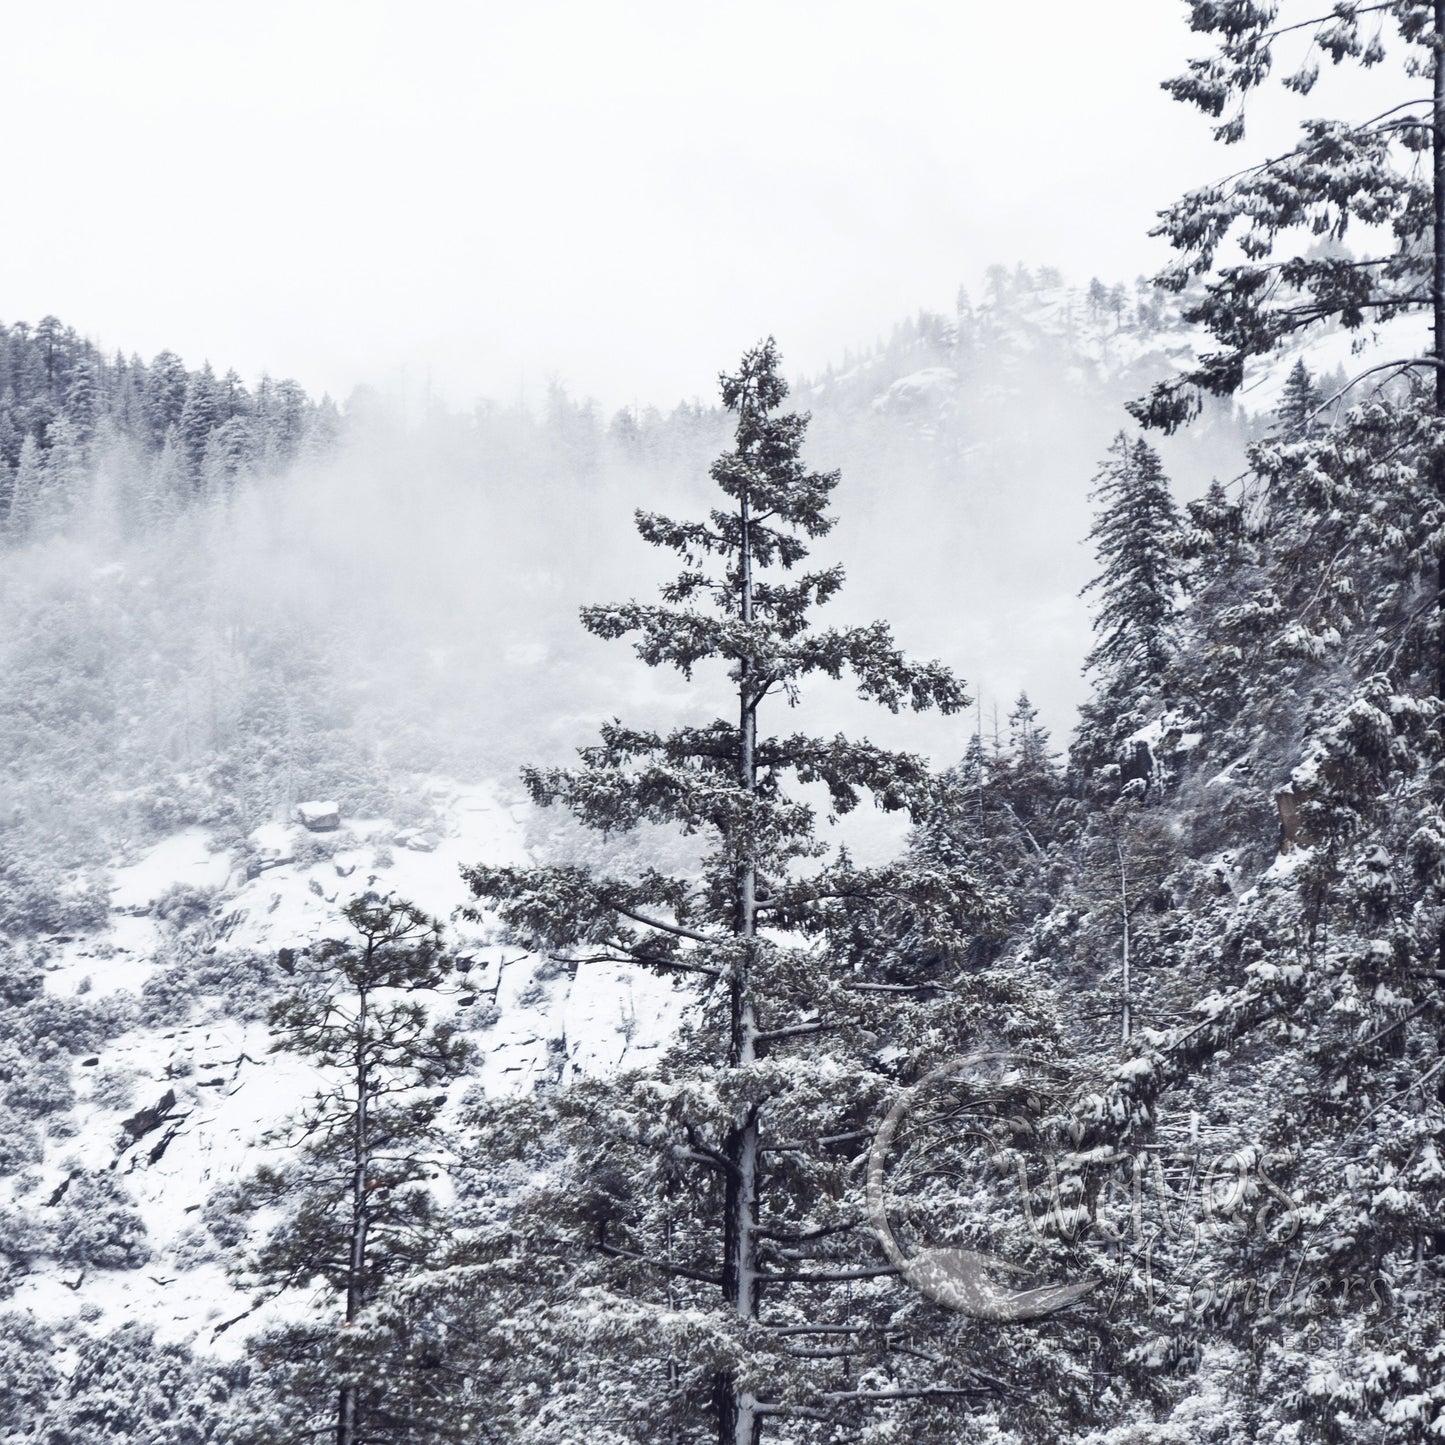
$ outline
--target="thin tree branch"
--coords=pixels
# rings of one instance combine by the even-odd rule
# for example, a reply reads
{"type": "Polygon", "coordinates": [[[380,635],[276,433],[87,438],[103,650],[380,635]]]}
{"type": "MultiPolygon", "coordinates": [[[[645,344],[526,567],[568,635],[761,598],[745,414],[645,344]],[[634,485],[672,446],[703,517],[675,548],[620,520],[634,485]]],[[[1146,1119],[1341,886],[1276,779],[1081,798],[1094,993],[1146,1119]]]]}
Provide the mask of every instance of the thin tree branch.
{"type": "Polygon", "coordinates": [[[755,1041],[768,1042],[793,1037],[811,1035],[838,1029],[844,1025],[838,1023],[819,1022],[794,1025],[772,1030],[760,1031],[754,1034],[755,1041]]]}
{"type": "Polygon", "coordinates": [[[800,1233],[796,1233],[767,1229],[759,1229],[756,1233],[759,1238],[790,1244],[801,1244],[857,1229],[862,1221],[851,1221],[845,1223],[822,1227],[816,1230],[800,1233]]]}
{"type": "Polygon", "coordinates": [[[833,1403],[854,1402],[882,1403],[921,1398],[952,1398],[977,1396],[988,1392],[979,1387],[926,1386],[911,1389],[907,1388],[879,1391],[840,1391],[824,1393],[821,1398],[833,1403]]]}
{"type": "Polygon", "coordinates": [[[722,1283],[721,1277],[656,1259],[611,1245],[606,1241],[604,1233],[596,1242],[594,1247],[605,1256],[630,1259],[660,1271],[670,1276],[685,1278],[719,1287],[722,1283]]]}
{"type": "Polygon", "coordinates": [[[722,940],[698,933],[682,926],[655,919],[614,903],[606,905],[616,912],[646,926],[697,942],[714,946],[722,940]]]}
{"type": "Polygon", "coordinates": [[[899,1267],[891,1265],[864,1267],[856,1270],[828,1271],[809,1273],[767,1273],[762,1276],[766,1281],[774,1283],[806,1283],[843,1282],[893,1276],[900,1274],[899,1267]]]}
{"type": "Polygon", "coordinates": [[[794,1140],[761,1144],[763,1151],[792,1152],[828,1145],[853,1142],[873,1137],[872,1131],[860,1130],[835,1135],[819,1136],[810,1140],[794,1140]]]}
{"type": "Polygon", "coordinates": [[[1366,1048],[1384,1039],[1435,1005],[1436,1000],[1427,999],[1405,1015],[1362,1042],[1361,1048],[1366,1048]]]}

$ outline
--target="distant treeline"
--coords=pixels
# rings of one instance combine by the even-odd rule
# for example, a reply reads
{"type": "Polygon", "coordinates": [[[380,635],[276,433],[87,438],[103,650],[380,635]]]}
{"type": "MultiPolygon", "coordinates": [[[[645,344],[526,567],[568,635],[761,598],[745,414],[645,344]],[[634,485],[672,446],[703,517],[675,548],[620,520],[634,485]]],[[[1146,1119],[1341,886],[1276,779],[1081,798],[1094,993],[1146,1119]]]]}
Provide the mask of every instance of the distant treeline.
{"type": "MultiPolygon", "coordinates": [[[[276,474],[307,454],[328,452],[341,433],[342,415],[329,396],[314,401],[295,380],[263,376],[250,388],[232,368],[218,375],[209,362],[191,371],[174,351],[163,350],[150,361],[118,351],[108,354],[52,315],[37,323],[0,323],[0,535],[13,542],[55,532],[97,511],[139,528],[204,496],[225,496],[240,476],[276,474]]],[[[1144,281],[1130,290],[1093,281],[1086,290],[1067,288],[1055,270],[993,267],[976,304],[961,290],[953,314],[924,312],[899,324],[887,340],[846,355],[842,364],[801,385],[829,435],[829,413],[847,414],[850,455],[862,445],[855,412],[868,422],[870,409],[950,412],[986,378],[993,391],[1025,357],[1056,357],[1076,382],[1081,361],[1091,402],[1100,388],[1130,395],[1153,362],[1157,338],[1179,329],[1178,302],[1144,281]],[[892,382],[927,365],[951,367],[958,374],[943,389],[886,396],[892,382]]],[[[721,438],[719,414],[712,405],[693,400],[668,411],[628,406],[606,421],[592,402],[573,398],[554,380],[538,410],[481,401],[466,420],[489,460],[543,473],[535,482],[544,487],[559,474],[592,477],[609,455],[624,463],[687,473],[721,438]]],[[[362,417],[389,404],[364,387],[352,401],[362,417]]],[[[931,437],[944,419],[915,417],[931,437]]]]}
{"type": "Polygon", "coordinates": [[[218,377],[209,363],[190,371],[177,354],[165,349],[146,364],[138,355],[107,354],[51,315],[36,324],[0,324],[0,522],[11,536],[27,536],[61,520],[85,500],[91,472],[105,459],[114,463],[115,480],[129,481],[130,501],[143,501],[151,510],[178,507],[195,495],[229,486],[239,474],[280,471],[309,449],[325,450],[337,436],[340,415],[329,397],[314,402],[294,380],[263,377],[250,389],[233,369],[218,377]]]}

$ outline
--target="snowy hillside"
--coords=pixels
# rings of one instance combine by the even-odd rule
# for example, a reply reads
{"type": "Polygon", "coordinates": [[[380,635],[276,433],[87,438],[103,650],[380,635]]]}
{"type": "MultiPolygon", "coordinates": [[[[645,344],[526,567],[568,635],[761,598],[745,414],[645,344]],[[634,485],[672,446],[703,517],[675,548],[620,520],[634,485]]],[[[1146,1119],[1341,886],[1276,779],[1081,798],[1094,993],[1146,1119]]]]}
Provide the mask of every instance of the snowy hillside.
{"type": "MultiPolygon", "coordinates": [[[[74,1105],[50,1116],[41,1160],[0,1184],[0,1208],[45,1223],[89,1176],[111,1176],[129,1193],[144,1222],[145,1262],[137,1267],[72,1266],[42,1254],[11,1278],[8,1306],[51,1324],[74,1322],[101,1333],[133,1320],[155,1326],[158,1338],[237,1355],[248,1332],[305,1307],[295,1299],[276,1300],[255,1312],[224,1271],[219,1240],[233,1246],[239,1226],[214,1206],[269,1156],[264,1135],[284,1122],[322,1081],[314,1067],[294,1054],[273,1052],[261,993],[233,987],[258,960],[279,960],[282,975],[316,942],[345,933],[338,909],[365,890],[396,894],[447,920],[462,903],[461,864],[526,862],[525,805],[504,803],[494,789],[435,782],[426,790],[431,826],[400,830],[382,819],[344,819],[340,832],[311,833],[299,823],[266,825],[251,836],[246,851],[214,850],[204,829],[183,829],[114,870],[109,924],[82,937],[53,936],[44,979],[45,996],[121,1006],[160,999],[192,972],[209,979],[175,1008],[175,1020],[130,1026],[90,1054],[67,1060],[74,1105]]],[[[481,1056],[475,1074],[457,1086],[501,1093],[534,1090],[576,1073],[597,1073],[644,1063],[667,1036],[677,1015],[677,997],[668,983],[619,965],[593,964],[572,973],[490,939],[491,929],[457,920],[447,933],[459,962],[458,987],[430,1001],[437,1015],[456,1015],[481,1056]]]]}
{"type": "MultiPolygon", "coordinates": [[[[1292,1318],[1265,1385],[1217,1385],[1257,1348],[1251,1297],[1343,1276],[1362,1299],[1405,1300],[1430,1260],[1419,1222],[1439,1216],[1439,1144],[1397,1114],[1441,1069],[1420,981],[1437,981],[1439,817],[1422,784],[1439,749],[1421,591],[1432,544],[1417,449],[1428,435],[1403,384],[1336,425],[1320,368],[1372,359],[1340,330],[1254,363],[1242,404],[1208,405],[1192,431],[1160,442],[1123,433],[1122,401],[1191,364],[1176,298],[1016,272],[802,387],[811,420],[789,413],[776,343],[762,342],[724,382],[724,406],[599,419],[556,390],[545,419],[500,409],[408,427],[368,414],[316,465],[158,504],[144,458],[122,489],[102,448],[6,546],[0,608],[0,1437],[37,1445],[301,1445],[360,1407],[388,1445],[955,1441],[1251,1439],[1261,1411],[1372,1398],[1350,1372],[1387,1377],[1390,1321],[1348,1310],[1303,1384],[1317,1321],[1292,1318]],[[1004,1071],[997,1097],[946,1100],[937,1133],[920,1111],[887,1144],[892,1252],[871,1227],[878,1120],[978,1056],[1047,1062],[1049,1084],[1004,1071]],[[360,985],[359,900],[404,899],[446,925],[447,962],[413,936],[360,985]],[[909,1294],[936,1259],[962,1260],[973,1295],[909,1294]],[[1003,1306],[978,1284],[991,1268],[1034,1280],[1003,1306]]],[[[1414,1360],[1438,1359],[1427,1292],[1414,1360]]]]}

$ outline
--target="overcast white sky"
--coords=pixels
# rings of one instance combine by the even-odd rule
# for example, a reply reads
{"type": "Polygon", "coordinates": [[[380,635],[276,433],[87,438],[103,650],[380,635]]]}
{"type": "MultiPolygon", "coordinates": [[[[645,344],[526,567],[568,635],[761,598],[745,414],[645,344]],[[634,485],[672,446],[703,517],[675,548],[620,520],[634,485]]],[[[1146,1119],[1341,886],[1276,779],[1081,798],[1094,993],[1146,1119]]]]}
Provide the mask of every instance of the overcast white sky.
{"type": "Polygon", "coordinates": [[[1201,117],[1167,100],[1158,83],[1200,48],[1175,0],[1040,0],[1013,6],[978,0],[543,0],[248,0],[69,0],[9,7],[1,104],[10,220],[0,231],[0,320],[35,320],[50,312],[109,346],[291,376],[342,398],[360,381],[431,383],[449,401],[539,394],[549,375],[611,407],[712,394],[716,372],[763,332],[776,333],[791,369],[813,371],[920,307],[944,308],[993,261],[1056,265],[1074,278],[1130,279],[1162,258],[1145,234],[1158,207],[1225,168],[1201,117]]]}

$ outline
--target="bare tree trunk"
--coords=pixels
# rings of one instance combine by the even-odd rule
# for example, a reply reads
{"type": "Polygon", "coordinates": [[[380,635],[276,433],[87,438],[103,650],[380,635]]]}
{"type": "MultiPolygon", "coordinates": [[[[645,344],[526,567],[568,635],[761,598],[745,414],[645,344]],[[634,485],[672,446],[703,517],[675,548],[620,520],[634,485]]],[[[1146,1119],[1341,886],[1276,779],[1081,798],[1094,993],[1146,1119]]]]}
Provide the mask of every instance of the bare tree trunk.
{"type": "MultiPolygon", "coordinates": [[[[1432,287],[1433,315],[1432,358],[1435,363],[1435,408],[1437,417],[1445,417],[1445,0],[1435,0],[1433,37],[1434,47],[1433,114],[1433,264],[1432,287]]],[[[1445,550],[1437,557],[1437,578],[1436,695],[1445,699],[1445,550]]],[[[1438,445],[1432,466],[1432,483],[1437,498],[1445,499],[1445,454],[1438,445]]]]}
{"type": "MultiPolygon", "coordinates": [[[[750,997],[750,977],[753,966],[753,942],[757,935],[757,871],[756,842],[748,835],[738,871],[737,890],[737,931],[743,941],[743,957],[733,977],[733,1028],[728,1061],[733,1066],[751,1063],[757,1026],[750,997]]],[[[757,700],[753,663],[745,656],[738,667],[738,785],[750,799],[757,793],[757,700]]],[[[738,555],[738,585],[741,591],[739,612],[745,628],[753,622],[753,550],[749,531],[751,523],[749,497],[745,489],[740,504],[743,537],[738,555]]],[[[754,819],[748,818],[745,826],[750,829],[754,819]]]]}
{"type": "MultiPolygon", "coordinates": [[[[359,994],[356,1048],[354,1058],[357,1101],[353,1139],[352,1207],[344,1324],[352,1326],[362,1306],[368,1223],[366,1194],[369,1159],[368,1113],[369,1063],[366,1053],[367,994],[363,989],[359,994]]],[[[357,1396],[354,1388],[344,1385],[339,1394],[336,1445],[354,1445],[357,1437],[357,1396]]],[[[374,945],[368,940],[368,956],[374,945]]]]}
{"type": "Polygon", "coordinates": [[[1116,851],[1119,865],[1122,936],[1122,998],[1121,1027],[1122,1041],[1128,1044],[1132,1033],[1130,929],[1126,865],[1122,845],[1116,838],[1116,851]]]}
{"type": "MultiPolygon", "coordinates": [[[[757,1112],[754,1108],[729,1136],[725,1152],[730,1166],[725,1197],[723,1288],[725,1295],[741,1320],[755,1319],[759,1301],[756,1257],[760,1156],[757,1112]]],[[[748,832],[738,878],[738,932],[742,942],[741,955],[733,978],[729,1062],[733,1068],[751,1063],[755,1057],[757,1021],[750,995],[756,936],[757,873],[754,837],[748,832]]],[[[750,800],[757,794],[756,713],[760,698],[753,662],[745,657],[739,667],[740,786],[750,800]]],[[[719,1411],[719,1445],[759,1445],[762,1424],[752,1395],[727,1382],[727,1409],[719,1411]]],[[[745,485],[740,498],[741,541],[739,559],[740,617],[745,627],[753,622],[753,563],[750,534],[750,497],[745,485]]],[[[740,428],[746,416],[746,395],[740,407],[740,428]]],[[[744,824],[751,831],[754,822],[750,816],[744,824]]]]}
{"type": "MultiPolygon", "coordinates": [[[[1445,0],[1435,0],[1433,35],[1434,52],[1432,158],[1433,162],[1433,264],[1432,287],[1433,315],[1432,357],[1435,363],[1435,408],[1437,419],[1445,418],[1445,0]]],[[[1436,639],[1436,696],[1445,700],[1445,549],[1437,557],[1436,639]]],[[[1433,490],[1438,501],[1445,501],[1445,453],[1438,439],[1432,465],[1433,490]]],[[[1445,924],[1442,924],[1437,943],[1437,958],[1440,969],[1445,971],[1445,924]]]]}

